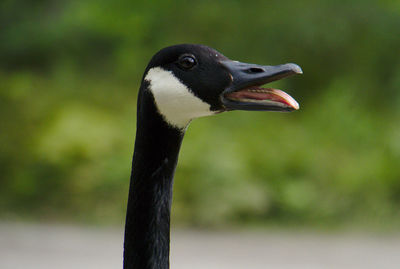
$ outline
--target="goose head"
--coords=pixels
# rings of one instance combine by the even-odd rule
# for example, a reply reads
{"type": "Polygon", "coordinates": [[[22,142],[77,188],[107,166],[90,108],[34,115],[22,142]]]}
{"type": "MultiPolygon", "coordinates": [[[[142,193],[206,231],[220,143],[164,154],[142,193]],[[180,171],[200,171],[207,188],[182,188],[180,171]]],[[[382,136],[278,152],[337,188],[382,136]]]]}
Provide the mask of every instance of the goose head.
{"type": "Polygon", "coordinates": [[[298,103],[288,94],[280,90],[260,87],[264,84],[296,74],[301,74],[302,70],[298,65],[291,63],[274,66],[266,66],[239,62],[231,60],[212,48],[203,45],[183,44],[164,48],[154,55],[146,69],[143,77],[142,86],[139,93],[139,104],[149,97],[154,104],[157,111],[169,126],[179,129],[184,130],[192,119],[232,110],[279,111],[286,112],[299,109],[298,103]]]}

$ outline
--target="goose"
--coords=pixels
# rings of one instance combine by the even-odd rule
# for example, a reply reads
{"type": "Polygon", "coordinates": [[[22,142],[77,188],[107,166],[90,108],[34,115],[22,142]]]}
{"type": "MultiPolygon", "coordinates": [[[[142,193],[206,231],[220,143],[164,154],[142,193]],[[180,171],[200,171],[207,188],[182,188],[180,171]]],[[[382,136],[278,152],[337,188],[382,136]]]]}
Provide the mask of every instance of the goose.
{"type": "Polygon", "coordinates": [[[181,44],[164,48],[153,56],[144,72],[138,95],[137,114],[137,126],[133,157],[127,208],[124,239],[123,269],[169,269],[170,233],[170,219],[173,179],[181,144],[186,130],[190,122],[196,118],[233,110],[266,111],[278,111],[287,112],[299,109],[299,104],[289,95],[281,90],[260,87],[264,84],[296,74],[301,74],[302,70],[298,65],[291,63],[273,66],[266,66],[232,61],[217,51],[204,45],[190,44],[181,44]]]}

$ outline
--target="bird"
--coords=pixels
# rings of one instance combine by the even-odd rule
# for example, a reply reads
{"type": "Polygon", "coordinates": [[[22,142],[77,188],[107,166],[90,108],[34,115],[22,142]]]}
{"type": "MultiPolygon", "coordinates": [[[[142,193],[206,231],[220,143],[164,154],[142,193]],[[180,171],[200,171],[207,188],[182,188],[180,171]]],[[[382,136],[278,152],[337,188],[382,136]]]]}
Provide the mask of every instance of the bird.
{"type": "Polygon", "coordinates": [[[291,63],[276,65],[262,65],[245,63],[231,60],[213,48],[197,44],[180,44],[163,48],[152,57],[144,72],[138,94],[136,132],[126,215],[124,239],[123,269],[168,269],[170,265],[169,257],[170,245],[170,218],[173,180],[182,141],[189,124],[193,119],[234,110],[291,112],[299,109],[299,104],[288,94],[281,90],[261,87],[264,84],[296,74],[302,74],[302,70],[297,64],[291,63]]]}

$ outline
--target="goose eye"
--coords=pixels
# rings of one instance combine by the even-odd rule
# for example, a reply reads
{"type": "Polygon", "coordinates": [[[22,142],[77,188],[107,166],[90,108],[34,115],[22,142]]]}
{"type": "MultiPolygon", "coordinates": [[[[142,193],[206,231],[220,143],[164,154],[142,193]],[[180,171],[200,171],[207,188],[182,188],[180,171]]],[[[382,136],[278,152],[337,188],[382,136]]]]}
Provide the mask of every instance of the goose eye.
{"type": "Polygon", "coordinates": [[[188,70],[195,66],[197,64],[196,60],[194,56],[190,56],[186,55],[179,58],[178,63],[179,67],[183,69],[188,70]]]}

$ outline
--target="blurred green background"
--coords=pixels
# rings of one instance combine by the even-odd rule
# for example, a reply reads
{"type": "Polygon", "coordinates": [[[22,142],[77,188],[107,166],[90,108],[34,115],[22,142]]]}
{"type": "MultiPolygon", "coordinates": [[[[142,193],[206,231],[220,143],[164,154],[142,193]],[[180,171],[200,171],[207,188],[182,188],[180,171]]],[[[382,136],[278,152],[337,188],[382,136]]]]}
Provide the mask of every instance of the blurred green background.
{"type": "Polygon", "coordinates": [[[175,224],[205,227],[228,225],[291,225],[313,227],[327,227],[356,226],[400,229],[400,1],[391,0],[315,1],[182,1],[86,0],[56,1],[2,0],[0,7],[0,219],[111,224],[122,224],[124,220],[135,131],[136,96],[144,68],[154,53],[165,46],[181,43],[199,43],[211,46],[232,59],[262,64],[298,63],[305,74],[276,82],[272,86],[286,90],[300,102],[301,110],[290,114],[233,112],[196,120],[191,125],[184,140],[174,184],[173,220],[175,224]]]}

